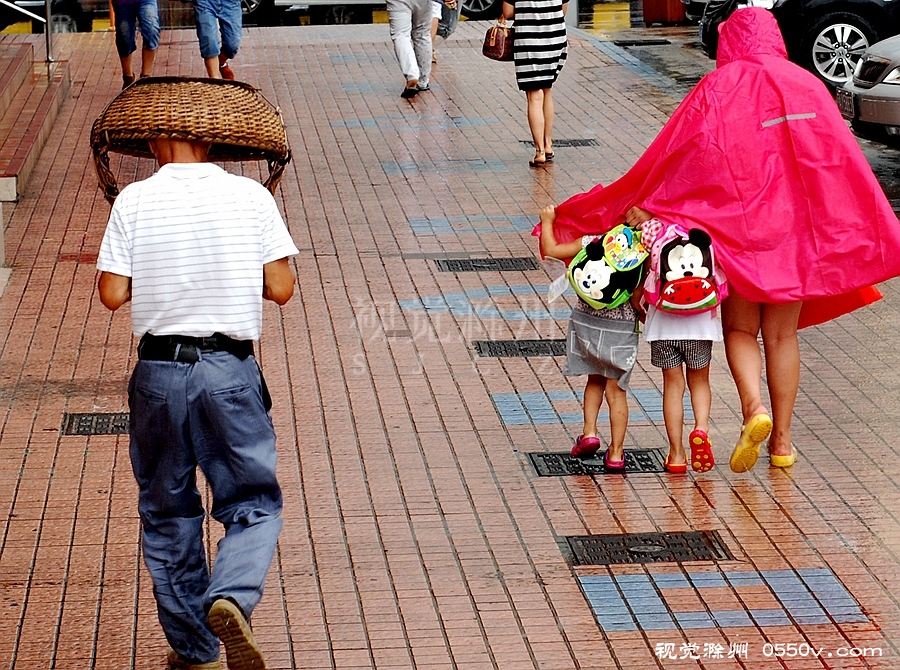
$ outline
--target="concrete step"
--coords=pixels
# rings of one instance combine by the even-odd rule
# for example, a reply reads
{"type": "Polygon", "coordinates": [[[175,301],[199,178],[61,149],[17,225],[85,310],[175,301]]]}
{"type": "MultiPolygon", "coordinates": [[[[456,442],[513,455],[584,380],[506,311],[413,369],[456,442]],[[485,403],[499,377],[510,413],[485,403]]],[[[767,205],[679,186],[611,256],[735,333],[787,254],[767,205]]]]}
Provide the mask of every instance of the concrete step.
{"type": "Polygon", "coordinates": [[[0,64],[7,65],[0,76],[0,202],[16,201],[23,192],[27,181],[45,143],[62,104],[69,92],[70,78],[68,63],[64,61],[48,64],[34,61],[33,48],[30,43],[11,47],[7,45],[0,54],[0,64]]]}
{"type": "Polygon", "coordinates": [[[12,43],[0,45],[0,118],[7,111],[15,94],[25,82],[32,68],[34,57],[32,43],[12,43]]]}

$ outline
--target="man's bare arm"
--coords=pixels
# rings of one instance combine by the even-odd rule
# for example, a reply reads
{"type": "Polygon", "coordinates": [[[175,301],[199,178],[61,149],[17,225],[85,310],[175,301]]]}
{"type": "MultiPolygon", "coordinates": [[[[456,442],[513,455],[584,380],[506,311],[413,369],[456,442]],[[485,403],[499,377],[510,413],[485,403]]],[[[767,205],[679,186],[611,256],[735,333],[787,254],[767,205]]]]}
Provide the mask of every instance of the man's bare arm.
{"type": "Polygon", "coordinates": [[[101,272],[98,284],[99,297],[104,306],[113,311],[116,310],[131,299],[131,278],[113,273],[107,272],[101,272]]]}
{"type": "Polygon", "coordinates": [[[289,259],[286,257],[263,265],[263,277],[264,281],[263,296],[266,300],[271,300],[280,305],[284,305],[293,295],[295,282],[295,278],[290,265],[289,259]]]}

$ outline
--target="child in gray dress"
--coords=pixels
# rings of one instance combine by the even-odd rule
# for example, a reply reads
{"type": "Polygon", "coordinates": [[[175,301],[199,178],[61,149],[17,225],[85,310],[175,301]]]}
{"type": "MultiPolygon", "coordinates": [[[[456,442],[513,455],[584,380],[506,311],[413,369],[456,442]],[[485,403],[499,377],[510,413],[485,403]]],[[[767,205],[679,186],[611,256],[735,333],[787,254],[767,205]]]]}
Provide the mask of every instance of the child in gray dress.
{"type": "MultiPolygon", "coordinates": [[[[638,339],[636,314],[632,306],[627,302],[613,309],[595,309],[580,299],[572,311],[567,338],[567,360],[563,371],[566,376],[587,375],[583,406],[584,418],[583,430],[571,451],[572,456],[578,458],[592,458],[601,445],[597,429],[597,418],[605,395],[609,410],[611,440],[604,454],[604,465],[609,470],[623,471],[625,467],[624,442],[629,414],[626,393],[632,369],[637,356],[638,339]]],[[[540,212],[541,226],[540,245],[543,255],[559,259],[573,258],[585,245],[595,240],[595,236],[589,236],[567,243],[558,243],[554,234],[555,208],[549,205],[540,212]]]]}

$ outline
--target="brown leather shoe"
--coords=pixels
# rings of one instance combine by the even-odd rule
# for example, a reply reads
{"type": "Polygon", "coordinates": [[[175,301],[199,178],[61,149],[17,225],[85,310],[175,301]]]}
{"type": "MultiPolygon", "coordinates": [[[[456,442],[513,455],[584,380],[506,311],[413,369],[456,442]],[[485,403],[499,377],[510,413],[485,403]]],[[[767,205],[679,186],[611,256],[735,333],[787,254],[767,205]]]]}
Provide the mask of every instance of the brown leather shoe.
{"type": "Polygon", "coordinates": [[[123,83],[123,87],[122,85],[123,90],[135,82],[135,75],[126,75],[122,74],[123,83]]]}
{"type": "Polygon", "coordinates": [[[184,659],[173,649],[169,649],[167,656],[167,660],[169,665],[169,670],[221,670],[221,663],[219,659],[210,662],[202,663],[193,663],[184,659]]]}
{"type": "Polygon", "coordinates": [[[238,606],[226,599],[219,599],[214,602],[208,613],[208,622],[214,633],[218,636],[225,646],[227,665],[230,670],[266,670],[265,662],[261,651],[254,638],[248,622],[238,606]]]}

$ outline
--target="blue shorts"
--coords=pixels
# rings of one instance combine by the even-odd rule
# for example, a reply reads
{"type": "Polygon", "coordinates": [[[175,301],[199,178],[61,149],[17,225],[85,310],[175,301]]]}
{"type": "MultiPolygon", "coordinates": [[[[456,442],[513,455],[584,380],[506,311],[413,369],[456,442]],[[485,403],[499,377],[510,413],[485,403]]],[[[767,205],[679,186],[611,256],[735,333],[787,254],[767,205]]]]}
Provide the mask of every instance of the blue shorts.
{"type": "Polygon", "coordinates": [[[124,58],[136,51],[136,31],[139,26],[143,41],[142,49],[155,50],[159,47],[160,25],[157,0],[139,0],[138,2],[119,5],[114,6],[116,38],[116,46],[119,57],[124,58]]]}
{"type": "Polygon", "coordinates": [[[242,8],[239,0],[194,0],[195,19],[201,57],[205,59],[212,58],[221,54],[230,59],[236,55],[241,44],[242,18],[242,8]],[[221,46],[218,36],[221,31],[221,46]]]}

